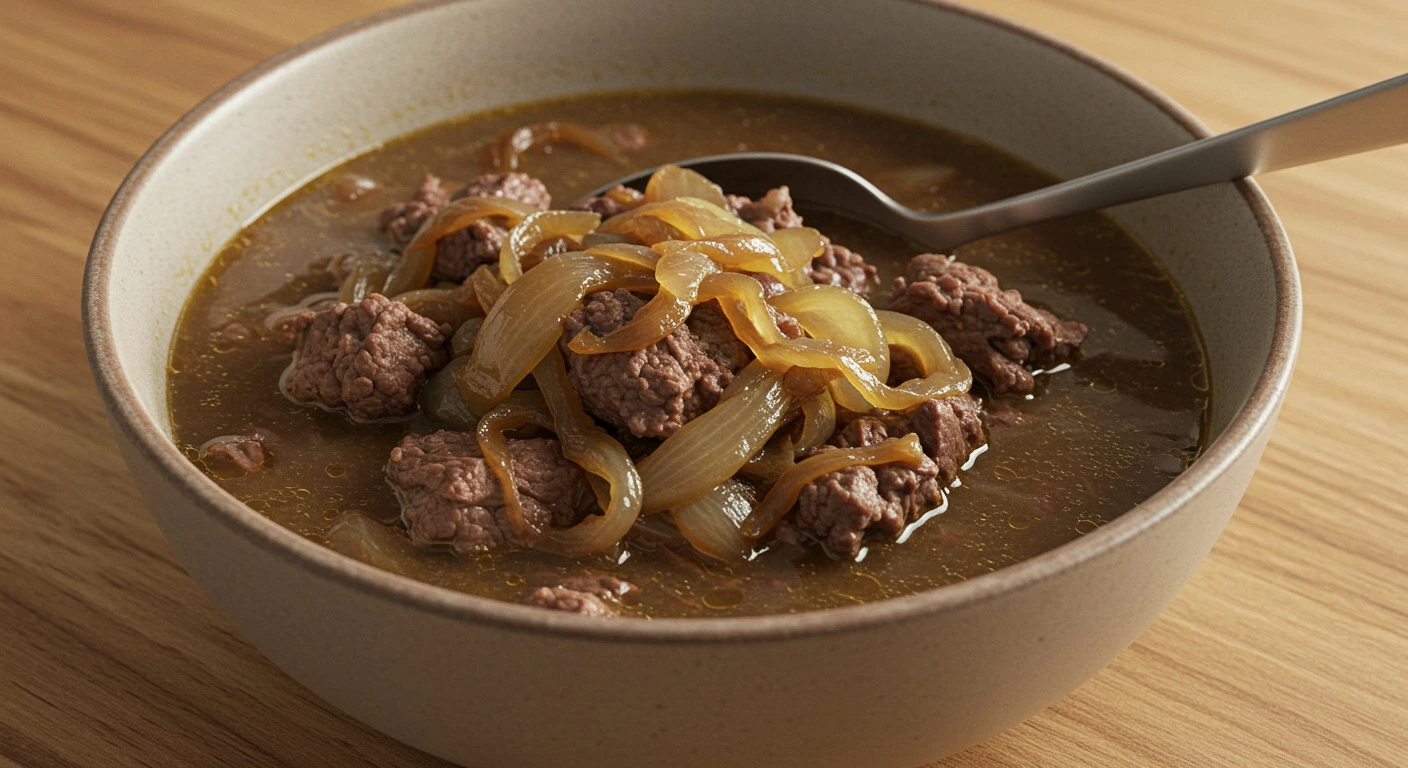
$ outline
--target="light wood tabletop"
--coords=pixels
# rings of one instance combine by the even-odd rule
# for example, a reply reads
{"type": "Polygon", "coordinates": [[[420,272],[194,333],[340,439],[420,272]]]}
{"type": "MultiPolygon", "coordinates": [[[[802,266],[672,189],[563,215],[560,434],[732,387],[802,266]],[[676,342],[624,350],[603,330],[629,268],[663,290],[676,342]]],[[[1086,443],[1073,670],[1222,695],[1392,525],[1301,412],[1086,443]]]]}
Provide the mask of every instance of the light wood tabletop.
{"type": "MultiPolygon", "coordinates": [[[[386,0],[0,0],[0,484],[0,766],[427,766],[444,764],[358,724],[313,697],[236,636],[183,571],[147,513],[114,446],[85,358],[79,320],[80,277],[89,240],[107,200],[144,148],[198,100],[253,64],[310,35],[391,4],[386,0]]],[[[1296,247],[1305,290],[1304,342],[1294,383],[1265,458],[1229,528],[1189,586],[1133,646],[1077,691],[1016,729],[941,763],[945,766],[1408,766],[1408,505],[1401,485],[1408,468],[1408,146],[1267,176],[1262,180],[1296,247]]],[[[975,4],[1039,27],[1113,60],[1172,95],[1216,130],[1228,129],[1408,71],[1408,3],[1398,0],[981,0],[975,4]]]]}

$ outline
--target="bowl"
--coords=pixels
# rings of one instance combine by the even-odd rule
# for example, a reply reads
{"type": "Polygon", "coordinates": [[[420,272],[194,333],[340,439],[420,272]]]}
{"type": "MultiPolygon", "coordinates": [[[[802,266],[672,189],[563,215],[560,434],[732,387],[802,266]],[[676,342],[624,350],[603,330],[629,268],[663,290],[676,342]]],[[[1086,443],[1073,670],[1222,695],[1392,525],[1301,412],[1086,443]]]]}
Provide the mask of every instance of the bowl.
{"type": "Polygon", "coordinates": [[[1182,476],[1124,515],[1071,543],[1006,569],[926,593],[862,606],[802,614],[710,620],[600,621],[454,593],[374,569],[305,540],[240,504],[187,461],[171,442],[164,390],[169,343],[183,300],[221,243],[299,183],[383,141],[456,116],[510,103],[610,89],[720,87],[817,97],[908,116],[982,139],[1063,178],[1083,174],[1206,135],[1208,130],[1171,100],[1111,64],[1030,29],[945,2],[804,0],[662,3],[655,0],[470,0],[402,7],[335,30],[267,61],[204,101],[153,145],[119,189],[94,239],[85,277],[84,322],[90,360],[123,455],[158,524],[193,578],[244,637],[311,691],[370,726],[450,761],[483,766],[626,765],[915,766],[972,745],[1043,709],[1108,663],[1160,613],[1210,550],[1249,482],[1284,396],[1298,341],[1301,301],[1291,248],[1266,198],[1253,182],[1220,185],[1117,208],[1111,214],[1161,258],[1186,293],[1208,345],[1213,393],[1209,449],[1182,476]]]}

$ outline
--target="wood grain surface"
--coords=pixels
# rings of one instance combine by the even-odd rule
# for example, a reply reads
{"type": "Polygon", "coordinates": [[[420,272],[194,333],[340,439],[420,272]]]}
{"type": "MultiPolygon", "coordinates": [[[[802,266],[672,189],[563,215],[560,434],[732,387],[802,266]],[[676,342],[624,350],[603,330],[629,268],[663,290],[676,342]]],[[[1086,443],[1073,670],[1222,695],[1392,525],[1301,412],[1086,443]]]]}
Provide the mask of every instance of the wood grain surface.
{"type": "MultiPolygon", "coordinates": [[[[90,237],[107,200],[144,148],[196,101],[253,64],[310,35],[388,5],[384,0],[0,0],[0,485],[0,766],[427,766],[443,764],[361,726],[315,699],[238,638],[189,580],[153,524],[116,453],[84,356],[79,321],[80,275],[90,237]]],[[[1305,334],[1299,369],[1265,459],[1232,523],[1190,585],[1132,648],[1074,693],[1020,727],[942,763],[946,766],[1408,766],[1408,511],[1401,482],[1408,474],[1408,252],[1408,146],[1268,176],[1263,181],[1298,251],[1305,289],[1305,334]]],[[[1408,70],[1408,4],[1401,0],[982,0],[976,4],[1052,32],[1116,61],[1171,94],[1216,129],[1228,129],[1408,70]]]]}

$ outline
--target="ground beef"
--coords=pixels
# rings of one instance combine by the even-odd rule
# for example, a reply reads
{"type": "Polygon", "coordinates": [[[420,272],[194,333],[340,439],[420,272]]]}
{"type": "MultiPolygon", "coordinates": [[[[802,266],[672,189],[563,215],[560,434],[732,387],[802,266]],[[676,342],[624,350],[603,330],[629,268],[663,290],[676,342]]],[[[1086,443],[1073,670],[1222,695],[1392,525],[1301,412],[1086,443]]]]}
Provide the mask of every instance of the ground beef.
{"type": "Polygon", "coordinates": [[[416,408],[416,396],[428,373],[444,365],[449,358],[445,348],[448,329],[377,293],[356,304],[339,303],[320,311],[305,311],[294,318],[292,329],[297,339],[294,358],[281,383],[288,398],[300,403],[319,405],[331,409],[344,408],[353,420],[363,422],[405,416],[416,408]]]}
{"type": "Polygon", "coordinates": [[[214,334],[213,342],[219,347],[227,349],[246,345],[258,340],[258,336],[254,329],[243,323],[235,321],[230,323],[214,334]]]}
{"type": "MultiPolygon", "coordinates": [[[[936,465],[926,457],[918,468],[913,469],[900,465],[883,465],[878,467],[854,466],[824,475],[803,488],[792,513],[778,529],[777,536],[782,541],[799,545],[811,540],[821,542],[832,555],[847,559],[856,559],[866,538],[889,539],[898,536],[906,524],[939,504],[943,498],[936,465]]],[[[818,453],[838,449],[832,446],[821,446],[818,453]]]]}
{"type": "Polygon", "coordinates": [[[536,178],[524,173],[513,172],[506,174],[485,174],[475,178],[464,187],[452,195],[450,199],[455,200],[467,197],[503,197],[533,206],[540,210],[547,210],[551,204],[551,197],[545,184],[536,178]]]}
{"type": "Polygon", "coordinates": [[[380,216],[380,228],[389,235],[398,247],[402,247],[409,242],[425,221],[439,208],[449,201],[451,195],[443,186],[439,178],[431,174],[426,174],[411,200],[391,206],[383,211],[380,216]]]}
{"type": "Polygon", "coordinates": [[[842,287],[867,297],[876,281],[877,269],[868,263],[858,254],[843,246],[833,243],[827,237],[823,253],[813,260],[810,271],[810,277],[814,283],[842,287]]]}
{"type": "Polygon", "coordinates": [[[608,574],[593,575],[578,576],[555,580],[549,585],[541,586],[526,595],[522,602],[529,605],[591,616],[615,616],[619,614],[621,606],[639,603],[641,590],[633,584],[608,574]]]}
{"type": "Polygon", "coordinates": [[[596,594],[560,587],[539,587],[524,598],[522,602],[527,605],[552,610],[594,617],[616,617],[620,611],[596,594]]]}
{"type": "Polygon", "coordinates": [[[607,219],[635,208],[642,204],[643,197],[641,192],[621,185],[617,185],[602,195],[591,197],[572,206],[573,209],[598,213],[603,219],[607,219]]]}
{"type": "Polygon", "coordinates": [[[696,306],[686,324],[662,340],[641,350],[593,355],[579,355],[566,349],[566,343],[585,327],[602,336],[630,321],[645,302],[625,290],[594,293],[564,323],[563,343],[571,382],[589,413],[637,437],[666,438],[692,419],[715,405],[734,375],[752,358],[747,348],[733,334],[721,311],[713,303],[696,306]]]}
{"type": "Polygon", "coordinates": [[[644,126],[636,123],[611,123],[600,127],[595,131],[623,152],[632,153],[637,152],[645,148],[649,143],[649,135],[644,126]]]}
{"type": "Polygon", "coordinates": [[[764,196],[755,201],[745,196],[726,195],[727,208],[746,222],[769,234],[779,229],[798,227],[803,226],[803,219],[794,209],[788,186],[781,186],[768,191],[764,196]]]}
{"type": "MultiPolygon", "coordinates": [[[[385,473],[402,504],[402,516],[413,542],[419,546],[447,545],[460,553],[483,551],[520,543],[507,517],[501,486],[484,459],[476,438],[472,433],[442,430],[428,435],[407,435],[391,452],[385,473]]],[[[557,439],[515,439],[508,441],[511,465],[526,521],[538,528],[571,526],[599,509],[584,471],[564,457],[557,439]]]]}
{"type": "Polygon", "coordinates": [[[268,430],[257,427],[248,427],[240,433],[214,437],[198,448],[198,458],[212,473],[221,478],[234,478],[263,470],[271,460],[278,441],[275,435],[268,430]]]}
{"type": "Polygon", "coordinates": [[[973,449],[983,441],[980,403],[967,394],[928,401],[906,412],[877,411],[851,417],[820,451],[869,446],[916,433],[927,457],[917,470],[896,464],[873,467],[851,467],[820,477],[803,489],[791,514],[778,529],[777,538],[797,545],[813,540],[822,542],[833,555],[854,559],[866,538],[892,539],[910,522],[942,502],[942,488],[952,483],[973,449]]]}
{"type": "MultiPolygon", "coordinates": [[[[812,262],[810,277],[815,283],[843,287],[867,297],[878,274],[876,268],[865,262],[862,256],[844,247],[831,242],[829,238],[824,238],[826,250],[812,262]]],[[[748,223],[767,233],[782,229],[803,226],[803,219],[795,210],[788,186],[780,186],[769,191],[756,201],[744,196],[726,195],[727,208],[748,223]]]]}
{"type": "Polygon", "coordinates": [[[891,309],[909,314],[927,322],[939,331],[955,352],[995,394],[1030,393],[1035,385],[1032,369],[1050,367],[1072,356],[1086,337],[1089,328],[1078,322],[1061,320],[1051,312],[1027,304],[1016,290],[1003,290],[991,273],[942,255],[924,254],[912,258],[905,277],[896,279],[891,309]]]}
{"type": "MultiPolygon", "coordinates": [[[[447,193],[438,177],[426,175],[412,200],[392,206],[381,213],[381,228],[390,235],[398,247],[404,247],[429,217],[450,200],[473,196],[509,198],[546,211],[552,201],[546,187],[540,180],[522,173],[480,175],[452,195],[447,193]]],[[[436,259],[432,278],[457,282],[464,280],[480,265],[496,263],[507,229],[494,222],[481,220],[442,238],[436,243],[436,259]]]]}

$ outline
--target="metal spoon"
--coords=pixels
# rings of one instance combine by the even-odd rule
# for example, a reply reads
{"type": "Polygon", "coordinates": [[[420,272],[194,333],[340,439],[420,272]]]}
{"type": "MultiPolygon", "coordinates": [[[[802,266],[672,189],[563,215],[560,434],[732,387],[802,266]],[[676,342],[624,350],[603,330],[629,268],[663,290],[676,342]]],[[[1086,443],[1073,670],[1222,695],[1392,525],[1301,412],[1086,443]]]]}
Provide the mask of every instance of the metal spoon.
{"type": "MultiPolygon", "coordinates": [[[[796,200],[860,218],[939,251],[1030,224],[1082,212],[1408,142],[1408,78],[1406,74],[1238,130],[1197,141],[1095,173],[1001,201],[954,212],[935,214],[917,212],[901,205],[857,173],[832,162],[802,155],[757,152],[717,155],[681,161],[675,164],[696,170],[732,193],[755,194],[786,183],[796,200]]],[[[654,168],[621,179],[592,193],[600,194],[618,184],[641,188],[654,168]]]]}

